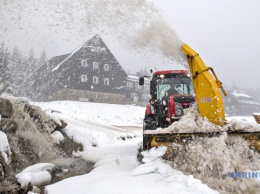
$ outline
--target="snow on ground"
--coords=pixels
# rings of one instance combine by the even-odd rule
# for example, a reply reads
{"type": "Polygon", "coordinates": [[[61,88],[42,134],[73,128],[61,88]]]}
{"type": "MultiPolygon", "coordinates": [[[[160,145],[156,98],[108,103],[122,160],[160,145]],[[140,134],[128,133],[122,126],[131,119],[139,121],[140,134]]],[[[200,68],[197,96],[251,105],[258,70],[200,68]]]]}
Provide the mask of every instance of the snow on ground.
{"type": "Polygon", "coordinates": [[[41,107],[46,110],[50,109],[56,111],[60,111],[62,115],[75,120],[79,121],[87,121],[93,123],[108,125],[121,126],[142,126],[142,121],[144,114],[144,107],[128,105],[109,104],[99,103],[78,102],[74,101],[54,101],[56,102],[42,103],[36,103],[41,107]]]}
{"type": "Polygon", "coordinates": [[[11,151],[10,147],[6,134],[1,131],[0,132],[0,154],[8,165],[9,161],[9,159],[8,158],[10,154],[11,156],[11,151]]]}
{"type": "Polygon", "coordinates": [[[25,169],[23,171],[16,175],[16,177],[18,181],[21,185],[21,188],[26,188],[29,182],[30,183],[36,186],[40,185],[43,183],[47,183],[51,181],[51,174],[46,170],[50,170],[55,167],[55,165],[47,163],[38,163],[40,164],[36,164],[25,169]]]}
{"type": "Polygon", "coordinates": [[[201,182],[201,181],[190,176],[185,175],[181,172],[173,169],[168,163],[160,158],[162,151],[152,150],[151,153],[144,153],[144,160],[145,164],[140,164],[137,160],[137,153],[142,141],[142,120],[144,113],[144,107],[125,105],[103,104],[83,102],[61,101],[60,102],[40,103],[34,103],[46,110],[51,109],[56,111],[54,114],[69,124],[64,130],[74,140],[83,144],[84,148],[84,152],[78,152],[76,155],[90,161],[95,162],[95,168],[88,174],[69,178],[54,184],[46,187],[46,194],[69,193],[109,193],[113,194],[118,193],[176,193],[217,193],[201,182]],[[135,126],[130,131],[124,126],[135,126]]]}

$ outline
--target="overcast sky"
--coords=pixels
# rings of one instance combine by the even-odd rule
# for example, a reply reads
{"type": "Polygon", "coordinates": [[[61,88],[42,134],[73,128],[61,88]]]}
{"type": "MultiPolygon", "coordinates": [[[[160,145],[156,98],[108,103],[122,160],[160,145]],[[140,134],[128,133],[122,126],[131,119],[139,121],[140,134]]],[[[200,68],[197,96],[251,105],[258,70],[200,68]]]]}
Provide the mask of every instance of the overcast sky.
{"type": "Polygon", "coordinates": [[[233,81],[238,86],[251,88],[260,87],[258,79],[260,68],[260,19],[260,1],[256,0],[161,0],[157,2],[168,15],[170,20],[175,28],[181,39],[199,53],[206,65],[214,68],[221,81],[232,85],[233,81]]]}
{"type": "MultiPolygon", "coordinates": [[[[234,83],[239,87],[259,88],[258,81],[260,54],[260,10],[260,1],[255,0],[154,0],[156,6],[164,12],[166,19],[177,32],[180,39],[189,45],[200,54],[206,65],[214,68],[218,76],[223,83],[230,86],[234,83]]],[[[93,30],[90,34],[86,28],[82,27],[84,23],[82,18],[86,16],[80,3],[72,3],[68,0],[65,6],[58,6],[50,1],[0,0],[0,41],[5,43],[10,48],[17,45],[26,55],[32,47],[37,55],[45,48],[49,57],[64,54],[70,52],[82,44],[94,35],[93,30]],[[65,9],[70,10],[65,18],[60,12],[67,13],[65,9]],[[54,22],[61,19],[63,21],[54,22]]],[[[104,37],[116,57],[125,69],[133,71],[145,66],[149,68],[157,67],[157,69],[180,68],[173,62],[167,60],[167,57],[158,56],[151,52],[137,54],[127,48],[122,49],[118,47],[118,42],[122,41],[116,38],[112,39],[104,37]]],[[[72,1],[75,2],[83,2],[83,0],[72,1]]],[[[66,0],[62,0],[58,2],[66,2],[66,0]]]]}

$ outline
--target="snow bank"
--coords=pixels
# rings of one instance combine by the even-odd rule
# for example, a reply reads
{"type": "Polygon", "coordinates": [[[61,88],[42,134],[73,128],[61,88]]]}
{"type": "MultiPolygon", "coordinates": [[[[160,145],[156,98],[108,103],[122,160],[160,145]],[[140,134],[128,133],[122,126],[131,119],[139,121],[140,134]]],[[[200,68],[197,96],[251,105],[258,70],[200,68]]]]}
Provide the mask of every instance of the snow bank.
{"type": "Polygon", "coordinates": [[[0,154],[8,165],[9,161],[9,156],[11,155],[11,151],[10,147],[6,134],[1,131],[0,132],[0,154]]]}
{"type": "Polygon", "coordinates": [[[192,190],[192,193],[219,193],[216,191],[214,191],[210,189],[207,185],[202,184],[200,180],[196,179],[195,179],[191,176],[187,176],[185,175],[181,172],[174,169],[165,161],[161,158],[165,153],[167,149],[166,147],[161,147],[157,148],[153,148],[150,150],[142,152],[143,157],[144,156],[143,160],[144,164],[141,164],[131,171],[133,175],[141,175],[151,173],[157,173],[164,177],[167,180],[168,186],[173,188],[175,189],[171,192],[176,191],[176,193],[190,193],[192,190]],[[172,181],[171,183],[169,182],[172,181]]]}
{"type": "Polygon", "coordinates": [[[51,174],[46,170],[50,170],[54,168],[55,166],[55,165],[47,163],[38,163],[40,164],[36,164],[25,169],[23,171],[16,175],[17,181],[21,184],[21,188],[26,188],[30,182],[33,186],[38,186],[42,184],[47,183],[51,181],[51,174]]]}
{"type": "MultiPolygon", "coordinates": [[[[260,131],[260,125],[255,122],[254,120],[250,120],[243,118],[232,118],[227,124],[223,126],[223,131],[228,131],[226,130],[235,131],[249,131],[253,132],[256,131],[260,131]]],[[[251,118],[253,119],[253,117],[251,118]]]]}
{"type": "Polygon", "coordinates": [[[54,121],[57,125],[62,126],[62,124],[60,120],[56,114],[51,111],[51,109],[46,109],[48,110],[44,110],[47,115],[48,115],[50,119],[54,121]]]}
{"type": "Polygon", "coordinates": [[[219,137],[211,138],[196,138],[192,141],[188,142],[185,144],[177,144],[173,143],[174,151],[172,155],[168,157],[173,161],[172,166],[186,174],[190,174],[206,183],[210,187],[225,193],[256,193],[257,189],[260,185],[253,180],[245,179],[235,180],[227,176],[228,171],[229,172],[259,171],[260,167],[259,160],[259,154],[252,149],[250,149],[250,145],[243,137],[231,136],[224,134],[219,137]]]}
{"type": "Polygon", "coordinates": [[[64,137],[61,132],[57,131],[54,131],[51,135],[54,140],[55,143],[58,144],[65,139],[64,138],[64,137]]]}

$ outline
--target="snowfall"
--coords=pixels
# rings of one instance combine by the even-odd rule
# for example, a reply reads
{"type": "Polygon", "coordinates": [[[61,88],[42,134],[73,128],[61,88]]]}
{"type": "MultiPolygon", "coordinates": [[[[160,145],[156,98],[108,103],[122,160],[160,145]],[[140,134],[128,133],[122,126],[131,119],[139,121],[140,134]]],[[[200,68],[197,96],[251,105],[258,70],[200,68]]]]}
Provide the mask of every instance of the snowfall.
{"type": "MultiPolygon", "coordinates": [[[[69,194],[73,193],[106,194],[131,194],[136,193],[148,194],[197,193],[219,193],[213,190],[191,175],[186,175],[170,166],[169,162],[160,157],[167,151],[165,147],[154,148],[149,151],[142,152],[143,158],[142,162],[138,161],[137,156],[138,150],[142,144],[142,119],[144,115],[145,108],[133,105],[122,105],[67,101],[55,101],[46,103],[32,102],[30,103],[39,106],[55,120],[62,119],[68,124],[64,131],[67,135],[83,145],[85,150],[74,152],[72,157],[80,157],[84,159],[95,163],[93,170],[87,174],[68,178],[54,184],[48,185],[45,189],[45,194],[69,194]]],[[[50,181],[51,177],[47,170],[55,166],[49,163],[39,163],[25,169],[15,176],[22,186],[26,185],[30,182],[34,185],[50,181]]],[[[10,153],[10,149],[6,135],[0,131],[0,153],[8,164],[8,153],[10,153]]],[[[58,132],[51,134],[57,143],[63,140],[62,134],[58,132]]],[[[240,119],[247,119],[248,122],[255,123],[253,117],[241,117],[240,119]]]]}

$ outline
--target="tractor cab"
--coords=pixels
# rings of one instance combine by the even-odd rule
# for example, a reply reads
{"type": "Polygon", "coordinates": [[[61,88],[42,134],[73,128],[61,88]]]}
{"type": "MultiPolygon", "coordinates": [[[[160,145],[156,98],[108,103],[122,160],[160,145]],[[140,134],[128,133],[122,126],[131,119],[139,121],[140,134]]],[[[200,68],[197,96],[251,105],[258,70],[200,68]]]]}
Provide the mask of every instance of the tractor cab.
{"type": "Polygon", "coordinates": [[[171,93],[177,95],[195,95],[191,80],[188,74],[188,71],[184,70],[179,70],[181,71],[172,70],[174,71],[159,71],[155,72],[152,78],[150,83],[151,85],[150,89],[150,93],[153,99],[157,99],[160,100],[164,97],[169,95],[169,92],[167,95],[167,91],[175,91],[171,93]]]}
{"type": "MultiPolygon", "coordinates": [[[[163,128],[169,126],[173,122],[179,120],[184,114],[184,109],[189,108],[195,101],[195,95],[192,83],[187,70],[169,70],[165,71],[158,71],[154,72],[152,77],[150,81],[150,92],[152,99],[153,104],[150,103],[146,105],[146,110],[144,122],[144,129],[147,130],[151,129],[155,129],[159,127],[163,128]]],[[[141,77],[138,84],[142,85],[143,78],[141,77]]]]}

